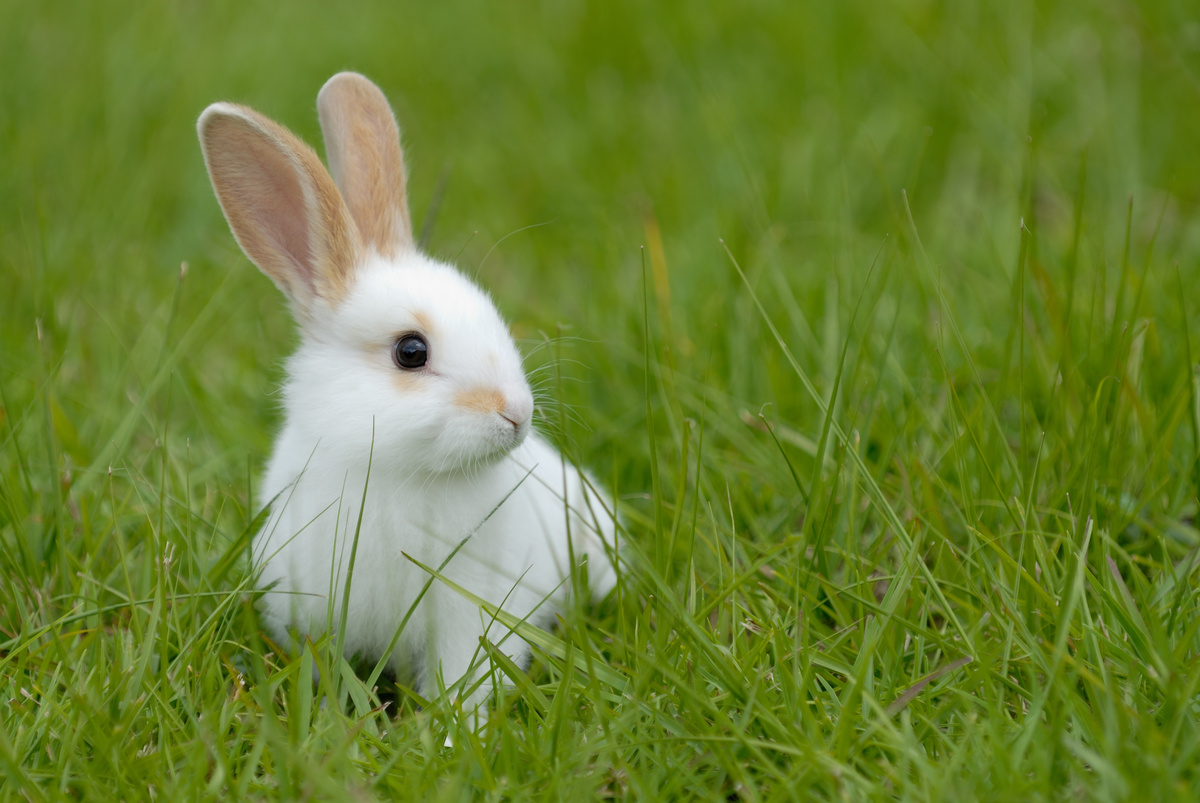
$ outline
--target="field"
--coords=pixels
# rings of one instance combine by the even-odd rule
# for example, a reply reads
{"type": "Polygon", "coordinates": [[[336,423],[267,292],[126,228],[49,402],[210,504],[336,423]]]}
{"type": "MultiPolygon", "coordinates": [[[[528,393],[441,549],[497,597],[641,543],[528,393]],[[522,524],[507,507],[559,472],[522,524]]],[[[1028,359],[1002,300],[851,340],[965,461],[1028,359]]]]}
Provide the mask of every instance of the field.
{"type": "Polygon", "coordinates": [[[1200,17],[1188,2],[937,3],[927,2],[588,3],[46,2],[0,1],[0,799],[36,800],[946,800],[1200,800],[1200,373],[1200,17]],[[507,669],[487,727],[474,733],[450,701],[427,701],[344,660],[326,637],[289,653],[264,639],[246,547],[260,519],[255,490],[279,420],[277,391],[296,335],[282,296],[239,252],[212,194],[195,135],[196,116],[213,100],[246,102],[318,145],[315,92],[341,69],[365,72],[388,94],[404,132],[414,223],[429,252],[455,261],[490,290],[542,383],[542,430],[615,493],[623,523],[622,583],[599,607],[576,606],[550,636],[528,631],[538,659],[529,675],[507,669]]]}

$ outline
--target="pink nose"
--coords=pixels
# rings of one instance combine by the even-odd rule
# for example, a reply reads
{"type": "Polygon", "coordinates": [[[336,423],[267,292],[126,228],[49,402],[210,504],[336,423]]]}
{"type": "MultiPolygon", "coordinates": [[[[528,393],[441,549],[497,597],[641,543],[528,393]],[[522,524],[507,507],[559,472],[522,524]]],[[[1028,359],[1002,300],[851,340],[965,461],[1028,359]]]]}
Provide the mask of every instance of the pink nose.
{"type": "Polygon", "coordinates": [[[499,411],[501,416],[513,424],[514,428],[519,429],[529,423],[533,409],[533,402],[532,395],[527,388],[506,388],[504,395],[506,403],[503,409],[499,411]]]}

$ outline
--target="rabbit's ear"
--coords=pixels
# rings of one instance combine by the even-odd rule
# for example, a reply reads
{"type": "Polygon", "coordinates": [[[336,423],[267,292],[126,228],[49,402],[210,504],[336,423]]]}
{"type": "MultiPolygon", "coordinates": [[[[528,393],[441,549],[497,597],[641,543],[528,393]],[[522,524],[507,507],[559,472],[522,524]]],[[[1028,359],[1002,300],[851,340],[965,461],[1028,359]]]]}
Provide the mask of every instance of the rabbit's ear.
{"type": "Polygon", "coordinates": [[[406,196],[406,179],[398,127],[389,104],[380,89],[363,75],[343,71],[329,79],[319,93],[317,102],[330,170],[367,245],[386,257],[395,257],[415,247],[406,196]]]}
{"type": "Polygon", "coordinates": [[[249,108],[229,103],[217,103],[208,107],[198,120],[198,132],[206,165],[217,197],[233,233],[245,254],[289,297],[299,317],[308,320],[317,302],[332,306],[344,298],[352,284],[353,273],[362,255],[361,238],[338,189],[315,153],[286,129],[249,108]]]}

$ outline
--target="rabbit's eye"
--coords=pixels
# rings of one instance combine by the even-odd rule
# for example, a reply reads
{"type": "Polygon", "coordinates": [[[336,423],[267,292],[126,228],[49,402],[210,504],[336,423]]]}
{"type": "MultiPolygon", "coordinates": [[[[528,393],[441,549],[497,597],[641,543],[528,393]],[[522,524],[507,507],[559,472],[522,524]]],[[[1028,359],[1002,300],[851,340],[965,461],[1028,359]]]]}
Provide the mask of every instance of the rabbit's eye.
{"type": "Polygon", "coordinates": [[[423,367],[427,363],[428,353],[428,346],[425,340],[419,335],[405,335],[396,342],[393,353],[394,360],[398,367],[405,369],[415,369],[423,367]]]}

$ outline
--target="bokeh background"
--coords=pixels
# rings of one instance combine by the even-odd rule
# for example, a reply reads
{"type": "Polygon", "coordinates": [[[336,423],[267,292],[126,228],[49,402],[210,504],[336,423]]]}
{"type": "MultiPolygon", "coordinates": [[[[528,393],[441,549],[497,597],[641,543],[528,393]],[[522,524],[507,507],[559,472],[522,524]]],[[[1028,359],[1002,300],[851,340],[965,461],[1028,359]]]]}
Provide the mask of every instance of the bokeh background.
{"type": "MultiPolygon", "coordinates": [[[[73,421],[95,415],[97,390],[120,397],[124,381],[149,381],[181,261],[190,265],[175,324],[199,327],[178,366],[199,402],[204,452],[238,449],[259,456],[266,447],[271,406],[266,397],[291,327],[269,285],[237,252],[211,195],[194,135],[194,118],[212,100],[236,100],[274,116],[320,149],[314,101],[323,80],[340,69],[359,69],[383,86],[405,131],[414,217],[432,251],[476,271],[525,339],[567,330],[590,344],[581,351],[594,385],[575,401],[601,437],[625,429],[623,394],[606,388],[639,362],[643,247],[659,240],[669,282],[668,319],[686,352],[694,348],[740,399],[789,404],[787,389],[770,386],[779,352],[768,347],[719,237],[753,277],[768,264],[789,286],[798,357],[810,368],[828,367],[838,344],[819,335],[826,304],[849,310],[878,251],[886,260],[911,248],[906,201],[950,299],[970,307],[960,318],[969,343],[985,348],[1008,334],[1021,218],[1037,216],[1032,245],[1060,263],[1072,260],[1077,199],[1085,220],[1077,263],[1113,269],[1131,199],[1136,234],[1192,271],[1200,161],[1194,157],[1200,28],[1185,4],[754,3],[689,5],[564,2],[497,6],[471,3],[8,3],[3,8],[0,235],[5,373],[10,380],[34,362],[34,319],[40,319],[49,359],[62,355],[58,400],[73,421]]],[[[928,284],[896,275],[885,296],[906,314],[930,303],[928,284]]],[[[96,430],[78,444],[82,464],[93,458],[96,430]]]]}

